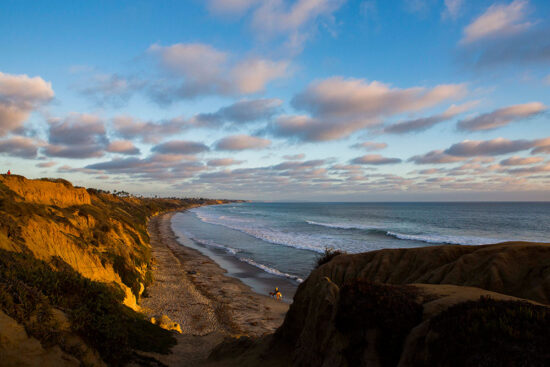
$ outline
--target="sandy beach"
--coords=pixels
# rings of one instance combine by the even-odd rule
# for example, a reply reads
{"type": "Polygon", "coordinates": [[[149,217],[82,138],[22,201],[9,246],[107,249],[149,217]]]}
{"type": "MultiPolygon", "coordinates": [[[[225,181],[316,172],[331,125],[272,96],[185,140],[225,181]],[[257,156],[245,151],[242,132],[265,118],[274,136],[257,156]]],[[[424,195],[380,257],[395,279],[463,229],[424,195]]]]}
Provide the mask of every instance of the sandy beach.
{"type": "MultiPolygon", "coordinates": [[[[142,300],[141,305],[145,313],[150,317],[159,317],[164,314],[181,326],[182,333],[177,335],[178,344],[173,349],[171,355],[150,355],[167,365],[184,365],[188,366],[199,365],[206,359],[211,349],[227,336],[238,335],[259,336],[272,332],[280,326],[289,307],[288,303],[277,301],[267,296],[258,294],[236,277],[227,276],[227,271],[211,259],[195,249],[183,246],[178,241],[172,230],[170,220],[175,213],[171,212],[151,218],[148,224],[154,262],[153,272],[154,282],[147,290],[148,296],[142,300]]],[[[246,275],[251,269],[244,268],[242,274],[246,275]]]]}

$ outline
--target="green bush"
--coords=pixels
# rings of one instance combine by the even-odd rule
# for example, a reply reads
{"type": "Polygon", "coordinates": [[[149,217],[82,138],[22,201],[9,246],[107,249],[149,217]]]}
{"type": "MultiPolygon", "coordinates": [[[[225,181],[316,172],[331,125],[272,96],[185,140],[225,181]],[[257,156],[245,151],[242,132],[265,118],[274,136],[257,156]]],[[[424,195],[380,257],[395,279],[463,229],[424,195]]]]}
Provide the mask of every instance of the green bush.
{"type": "Polygon", "coordinates": [[[46,344],[57,343],[55,336],[57,332],[51,323],[51,307],[57,307],[68,314],[72,330],[82,337],[89,345],[97,349],[103,359],[110,365],[117,366],[126,364],[133,356],[133,350],[162,353],[169,353],[171,347],[175,344],[175,340],[170,332],[148,322],[143,315],[135,312],[122,304],[124,296],[122,290],[118,287],[92,281],[83,277],[58,258],[52,259],[52,266],[27,254],[15,253],[0,249],[0,306],[4,312],[25,325],[28,332],[46,344]]]}

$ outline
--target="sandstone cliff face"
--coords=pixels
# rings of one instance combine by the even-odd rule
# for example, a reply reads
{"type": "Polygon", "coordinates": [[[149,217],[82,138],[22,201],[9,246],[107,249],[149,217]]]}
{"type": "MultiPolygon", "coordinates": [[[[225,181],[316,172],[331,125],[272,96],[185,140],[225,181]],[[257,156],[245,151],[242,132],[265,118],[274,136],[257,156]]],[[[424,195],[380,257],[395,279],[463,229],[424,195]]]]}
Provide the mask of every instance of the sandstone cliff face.
{"type": "Polygon", "coordinates": [[[204,203],[201,200],[156,199],[117,196],[99,190],[78,188],[63,180],[29,180],[20,176],[0,175],[0,306],[0,355],[0,365],[82,365],[104,366],[104,361],[111,365],[124,365],[131,359],[135,350],[167,354],[174,341],[170,333],[150,323],[133,310],[140,311],[139,297],[150,282],[151,250],[146,226],[148,217],[167,210],[177,210],[204,203]],[[63,320],[64,327],[57,325],[52,315],[63,320]]]}
{"type": "Polygon", "coordinates": [[[539,366],[550,365],[550,352],[547,347],[550,340],[550,244],[520,243],[506,243],[486,246],[433,246],[424,248],[383,250],[351,255],[339,255],[313,271],[299,287],[283,324],[273,336],[255,342],[229,341],[219,346],[212,354],[211,366],[230,364],[245,366],[321,366],[325,367],[378,366],[407,366],[520,365],[539,366]]]}
{"type": "MultiPolygon", "coordinates": [[[[105,233],[103,238],[105,243],[99,243],[94,249],[87,246],[86,242],[93,237],[98,225],[97,220],[91,215],[79,213],[79,208],[83,205],[92,205],[91,197],[85,189],[72,187],[70,183],[64,181],[54,182],[39,180],[28,180],[20,176],[0,176],[0,182],[17,194],[13,196],[16,202],[37,204],[49,215],[31,215],[23,221],[18,219],[20,237],[23,241],[24,247],[20,246],[4,237],[0,239],[0,248],[15,251],[30,250],[36,258],[47,261],[53,257],[59,257],[82,275],[93,280],[109,283],[114,282],[126,293],[124,304],[135,310],[139,310],[137,298],[139,294],[133,293],[129,286],[122,281],[121,277],[115,270],[112,265],[100,256],[106,246],[117,244],[131,252],[137,246],[147,246],[146,242],[133,228],[116,220],[110,220],[111,228],[105,233]],[[74,208],[68,213],[59,208],[74,208]],[[128,233],[134,234],[132,239],[128,233]]],[[[145,265],[134,266],[135,272],[141,274],[145,272],[145,265]]],[[[139,289],[143,291],[143,284],[139,284],[139,289]]]]}
{"type": "MultiPolygon", "coordinates": [[[[428,342],[438,339],[433,329],[434,319],[454,306],[469,301],[476,303],[483,297],[503,301],[524,301],[546,311],[547,306],[536,306],[540,304],[550,304],[550,244],[509,243],[483,246],[447,246],[412,249],[384,250],[354,255],[340,255],[312,272],[306,281],[301,284],[283,324],[275,335],[275,342],[290,346],[294,366],[382,366],[399,365],[404,366],[425,365],[436,354],[428,342]],[[410,323],[402,332],[402,337],[393,347],[387,341],[400,333],[399,328],[410,323]]],[[[550,324],[550,312],[541,319],[550,324]]],[[[542,337],[550,343],[550,336],[543,333],[542,337]]],[[[483,358],[497,358],[492,355],[483,358]]],[[[482,343],[474,339],[473,343],[482,343]]]]}
{"type": "Polygon", "coordinates": [[[77,205],[91,204],[91,199],[87,191],[83,188],[75,188],[69,182],[62,180],[55,181],[37,180],[28,180],[22,176],[12,175],[1,175],[0,182],[21,197],[16,200],[39,204],[52,205],[60,207],[67,207],[77,205]]]}

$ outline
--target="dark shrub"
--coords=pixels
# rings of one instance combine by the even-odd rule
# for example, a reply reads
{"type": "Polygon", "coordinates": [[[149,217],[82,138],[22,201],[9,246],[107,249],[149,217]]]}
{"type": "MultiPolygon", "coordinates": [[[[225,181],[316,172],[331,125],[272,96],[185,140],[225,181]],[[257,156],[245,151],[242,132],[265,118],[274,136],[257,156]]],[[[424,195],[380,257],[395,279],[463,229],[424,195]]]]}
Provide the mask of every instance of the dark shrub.
{"type": "Polygon", "coordinates": [[[350,343],[345,353],[349,366],[359,366],[364,352],[367,346],[366,335],[367,330],[374,329],[378,332],[375,346],[383,366],[396,366],[402,353],[403,343],[405,338],[413,327],[419,324],[422,320],[422,306],[416,301],[417,295],[416,288],[409,286],[394,286],[382,284],[375,284],[361,280],[355,280],[342,285],[340,292],[340,296],[336,318],[336,328],[341,332],[349,336],[350,343]]]}
{"type": "Polygon", "coordinates": [[[421,361],[424,365],[456,366],[550,366],[550,310],[546,307],[518,301],[500,301],[481,297],[479,301],[468,301],[451,307],[434,318],[430,322],[430,327],[433,332],[427,341],[428,361],[421,361]]]}
{"type": "Polygon", "coordinates": [[[175,344],[175,340],[170,332],[150,323],[142,316],[122,304],[124,294],[120,288],[106,284],[92,281],[81,276],[59,258],[52,258],[52,266],[27,254],[15,253],[0,249],[0,309],[24,325],[29,334],[35,336],[46,346],[59,343],[63,349],[62,341],[56,339],[57,331],[51,321],[51,306],[61,309],[68,315],[72,330],[82,337],[91,346],[97,349],[103,359],[111,366],[125,365],[133,357],[133,350],[162,353],[169,353],[171,347],[175,344]]]}
{"type": "Polygon", "coordinates": [[[325,248],[324,253],[320,255],[318,259],[317,258],[316,268],[320,267],[320,266],[329,262],[334,258],[342,254],[345,254],[345,252],[331,248],[326,247],[328,248],[325,248]]]}

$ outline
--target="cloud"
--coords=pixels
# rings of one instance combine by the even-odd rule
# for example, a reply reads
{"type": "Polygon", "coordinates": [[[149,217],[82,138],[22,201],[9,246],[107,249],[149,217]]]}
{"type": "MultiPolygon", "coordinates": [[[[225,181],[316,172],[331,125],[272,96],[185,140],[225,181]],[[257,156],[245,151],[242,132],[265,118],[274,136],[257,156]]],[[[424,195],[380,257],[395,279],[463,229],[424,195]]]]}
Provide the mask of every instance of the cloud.
{"type": "Polygon", "coordinates": [[[445,8],[441,15],[442,18],[445,19],[450,18],[454,20],[457,19],[461,12],[463,6],[464,0],[445,0],[444,2],[445,8]]]}
{"type": "Polygon", "coordinates": [[[429,10],[431,5],[431,1],[427,0],[403,0],[404,9],[408,12],[411,13],[415,13],[425,15],[429,10]]]}
{"type": "Polygon", "coordinates": [[[545,159],[541,157],[527,157],[525,158],[521,157],[513,156],[500,162],[500,165],[507,166],[529,165],[542,162],[545,159]]]}
{"type": "Polygon", "coordinates": [[[533,149],[532,154],[536,154],[538,149],[543,149],[550,148],[550,138],[530,140],[521,139],[519,140],[510,140],[503,138],[491,139],[493,140],[479,141],[466,140],[462,142],[454,144],[446,150],[434,150],[422,155],[416,155],[407,160],[419,164],[436,164],[453,163],[465,160],[470,157],[476,157],[475,160],[482,162],[490,162],[490,160],[485,160],[493,156],[508,154],[526,150],[533,149]]]}
{"type": "Polygon", "coordinates": [[[71,113],[63,119],[54,118],[49,120],[49,142],[53,144],[84,145],[98,144],[107,140],[105,128],[103,120],[98,116],[89,114],[71,113]]]}
{"type": "Polygon", "coordinates": [[[251,94],[263,91],[266,85],[273,80],[281,78],[286,76],[288,71],[289,65],[289,61],[275,61],[257,58],[252,58],[241,61],[231,71],[231,80],[237,88],[237,92],[240,94],[251,94]]]}
{"type": "Polygon", "coordinates": [[[229,136],[220,140],[215,144],[216,150],[229,151],[237,151],[251,149],[262,149],[267,147],[271,144],[270,140],[252,136],[244,135],[232,135],[234,136],[229,136]]]}
{"type": "Polygon", "coordinates": [[[46,156],[51,157],[59,157],[73,159],[96,158],[104,156],[103,147],[97,146],[81,146],[53,145],[49,145],[44,148],[43,152],[46,156]]]}
{"type": "Polygon", "coordinates": [[[129,116],[118,116],[113,119],[113,126],[117,135],[125,139],[138,139],[144,141],[144,142],[155,143],[164,138],[170,136],[180,133],[185,128],[190,126],[189,123],[182,118],[175,118],[165,121],[160,122],[142,121],[129,116]]]}
{"type": "Polygon", "coordinates": [[[205,152],[210,149],[204,144],[199,142],[186,141],[180,140],[173,140],[154,146],[151,150],[154,152],[165,154],[169,154],[190,155],[205,152]]]}
{"type": "Polygon", "coordinates": [[[300,154],[290,155],[284,155],[283,158],[287,160],[303,160],[305,158],[305,154],[301,153],[300,154]]]}
{"type": "Polygon", "coordinates": [[[50,161],[48,162],[37,163],[39,164],[35,165],[40,168],[47,168],[52,167],[58,164],[56,163],[58,162],[50,161]]]}
{"type": "Polygon", "coordinates": [[[491,6],[481,15],[465,28],[463,37],[460,43],[465,44],[479,41],[484,39],[501,37],[522,32],[526,30],[534,24],[525,19],[527,15],[528,7],[528,1],[524,0],[516,0],[507,5],[503,4],[495,4],[491,6]]]}
{"type": "Polygon", "coordinates": [[[457,124],[457,129],[464,131],[471,131],[490,130],[505,126],[511,123],[538,115],[547,110],[547,107],[543,104],[539,102],[532,102],[530,103],[515,105],[502,108],[471,118],[459,121],[457,124]]]}
{"type": "Polygon", "coordinates": [[[466,67],[486,71],[493,71],[495,67],[509,66],[514,65],[539,65],[546,66],[550,61],[550,39],[548,35],[550,31],[548,24],[540,23],[526,31],[515,34],[480,41],[462,48],[458,55],[458,61],[466,67]]]}
{"type": "Polygon", "coordinates": [[[106,149],[108,152],[129,155],[133,155],[140,154],[140,150],[130,141],[126,140],[120,140],[118,141],[114,141],[109,144],[106,149]]]}
{"type": "Polygon", "coordinates": [[[212,159],[207,162],[207,165],[213,167],[218,167],[236,165],[243,163],[245,161],[236,160],[232,158],[220,158],[218,159],[212,159]]]}
{"type": "Polygon", "coordinates": [[[134,157],[128,158],[118,158],[108,161],[88,165],[84,169],[95,175],[99,171],[114,174],[126,174],[137,180],[146,181],[181,182],[182,179],[192,178],[197,173],[206,169],[205,165],[199,162],[194,162],[190,161],[182,162],[183,157],[179,156],[159,154],[155,154],[144,159],[134,157]]]}
{"type": "Polygon", "coordinates": [[[550,144],[550,138],[543,139],[529,140],[522,139],[518,140],[510,140],[503,138],[497,138],[492,140],[482,141],[476,141],[466,140],[460,143],[455,144],[445,150],[445,153],[451,155],[461,157],[484,156],[491,156],[512,153],[529,149],[536,147],[550,144]]]}
{"type": "Polygon", "coordinates": [[[535,148],[531,151],[531,154],[550,154],[550,142],[547,143],[543,145],[540,145],[535,148]]]}
{"type": "Polygon", "coordinates": [[[0,72],[0,136],[3,136],[12,131],[19,129],[29,116],[32,111],[41,105],[47,103],[55,96],[50,83],[45,81],[39,77],[30,77],[26,75],[13,75],[0,72]]]}
{"type": "Polygon", "coordinates": [[[299,31],[305,25],[321,17],[328,17],[341,6],[345,2],[342,0],[296,0],[288,7],[285,1],[279,0],[264,0],[259,8],[254,12],[252,22],[252,27],[256,30],[269,35],[274,35],[284,33],[291,33],[299,31]]]}
{"type": "Polygon", "coordinates": [[[326,141],[339,139],[348,136],[354,132],[366,126],[365,121],[355,121],[339,124],[336,122],[332,123],[310,117],[306,115],[283,115],[276,118],[274,122],[269,125],[268,130],[271,134],[280,137],[288,137],[303,141],[310,142],[326,141]]]}
{"type": "Polygon", "coordinates": [[[217,14],[240,15],[248,10],[253,6],[258,3],[259,0],[207,0],[207,5],[209,10],[214,13],[217,14]]]}
{"type": "Polygon", "coordinates": [[[226,122],[241,124],[264,120],[270,118],[278,112],[283,101],[279,99],[255,99],[253,100],[245,100],[239,101],[231,105],[224,107],[213,113],[204,113],[196,115],[190,120],[190,123],[199,126],[219,126],[226,122]]]}
{"type": "Polygon", "coordinates": [[[135,78],[125,77],[115,73],[116,74],[96,74],[79,83],[76,87],[83,95],[91,98],[97,105],[110,105],[115,107],[119,107],[125,105],[135,92],[142,89],[146,83],[135,78]]]}
{"type": "Polygon", "coordinates": [[[416,87],[406,89],[392,88],[388,85],[375,81],[369,83],[362,79],[347,79],[340,77],[334,77],[309,84],[306,90],[294,97],[292,103],[295,108],[307,111],[316,117],[331,118],[335,117],[342,118],[374,118],[382,116],[388,116],[404,112],[418,111],[438,104],[446,100],[462,98],[466,93],[466,86],[462,84],[439,85],[433,88],[416,87]]]}
{"type": "Polygon", "coordinates": [[[44,154],[51,157],[78,158],[84,158],[101,157],[105,153],[103,151],[108,144],[108,140],[103,120],[99,116],[88,114],[71,113],[63,119],[53,118],[49,120],[49,144],[44,150],[44,154]]]}
{"type": "Polygon", "coordinates": [[[402,160],[398,158],[390,158],[384,157],[380,155],[363,155],[365,156],[358,157],[351,160],[350,163],[355,164],[378,165],[392,164],[401,163],[402,160]]]}
{"type": "Polygon", "coordinates": [[[35,140],[30,138],[18,136],[15,136],[8,139],[0,140],[0,153],[3,154],[14,157],[29,158],[35,158],[37,155],[38,148],[41,144],[35,140]]]}
{"type": "Polygon", "coordinates": [[[165,81],[154,83],[150,86],[152,96],[159,102],[169,103],[179,98],[192,98],[202,95],[223,95],[228,96],[252,94],[262,92],[270,81],[287,76],[289,64],[286,60],[275,61],[257,57],[250,57],[233,62],[234,57],[209,45],[197,43],[184,44],[180,43],[169,46],[161,46],[154,43],[149,49],[149,53],[158,58],[162,67],[173,75],[182,79],[176,80],[176,84],[165,81]]]}
{"type": "Polygon", "coordinates": [[[454,105],[450,106],[445,112],[435,115],[429,117],[421,118],[399,122],[388,126],[383,129],[383,133],[394,134],[404,134],[406,133],[423,131],[437,124],[448,120],[466,111],[479,102],[473,101],[458,106],[454,105]]]}
{"type": "Polygon", "coordinates": [[[352,145],[351,148],[355,148],[362,149],[368,151],[373,151],[385,149],[388,145],[387,143],[377,142],[372,142],[366,141],[368,142],[359,143],[352,145]]]}
{"type": "Polygon", "coordinates": [[[443,150],[434,150],[422,155],[417,155],[412,157],[407,160],[413,162],[416,164],[441,164],[454,163],[466,159],[462,157],[458,157],[446,154],[443,150]]]}
{"type": "Polygon", "coordinates": [[[347,79],[340,77],[334,77],[310,84],[305,90],[294,97],[291,104],[297,109],[306,111],[311,115],[291,115],[281,116],[267,129],[276,136],[291,137],[304,141],[323,141],[334,140],[346,137],[359,130],[379,124],[382,118],[406,112],[413,112],[431,107],[450,99],[461,99],[467,92],[465,84],[439,85],[433,88],[417,87],[405,89],[393,88],[388,85],[375,81],[369,83],[362,79],[347,79]]]}
{"type": "Polygon", "coordinates": [[[319,167],[325,164],[327,161],[320,159],[319,160],[297,161],[289,161],[283,162],[272,167],[273,169],[281,171],[292,170],[302,170],[314,168],[319,167]]]}
{"type": "Polygon", "coordinates": [[[539,165],[530,167],[525,167],[507,170],[508,173],[514,175],[525,175],[541,173],[550,172],[550,164],[541,164],[543,165],[539,165]]]}

